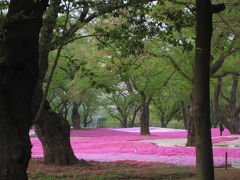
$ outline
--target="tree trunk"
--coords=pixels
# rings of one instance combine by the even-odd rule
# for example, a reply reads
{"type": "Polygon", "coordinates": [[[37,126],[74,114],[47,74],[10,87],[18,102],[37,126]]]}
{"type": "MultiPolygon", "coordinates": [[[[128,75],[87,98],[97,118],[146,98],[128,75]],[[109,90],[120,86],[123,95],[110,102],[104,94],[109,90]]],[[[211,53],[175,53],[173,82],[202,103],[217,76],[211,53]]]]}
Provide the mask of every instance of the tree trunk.
{"type": "Polygon", "coordinates": [[[194,73],[192,104],[192,112],[195,125],[196,149],[196,160],[197,178],[203,180],[214,180],[213,156],[212,149],[211,133],[210,114],[210,57],[211,47],[212,25],[212,14],[215,9],[211,4],[211,0],[196,0],[196,48],[195,52],[194,73]]]}
{"type": "Polygon", "coordinates": [[[240,112],[240,107],[237,106],[237,93],[238,81],[238,77],[235,75],[233,75],[232,79],[232,83],[231,94],[229,107],[230,113],[230,117],[229,121],[231,125],[231,128],[229,129],[232,134],[239,134],[240,132],[240,120],[239,116],[240,112]]]}
{"type": "Polygon", "coordinates": [[[29,134],[29,130],[32,124],[31,104],[33,92],[36,85],[38,74],[38,49],[39,33],[42,23],[42,16],[46,8],[48,1],[18,0],[10,1],[7,17],[7,21],[4,25],[5,39],[4,45],[5,49],[5,55],[4,62],[1,62],[0,67],[0,180],[23,180],[28,179],[26,172],[31,155],[31,144],[29,134]]]}
{"type": "Polygon", "coordinates": [[[186,130],[187,128],[187,124],[188,112],[188,108],[186,108],[184,102],[182,101],[180,101],[181,110],[182,112],[182,117],[184,122],[184,126],[186,130]]]}
{"type": "Polygon", "coordinates": [[[127,128],[128,126],[128,115],[124,113],[126,113],[127,112],[123,112],[122,116],[122,120],[121,123],[122,128],[127,128]]]}
{"type": "Polygon", "coordinates": [[[232,135],[233,134],[240,134],[240,118],[238,117],[232,117],[230,120],[230,129],[229,129],[232,135]]]}
{"type": "Polygon", "coordinates": [[[149,106],[146,104],[142,104],[142,107],[140,117],[141,133],[141,135],[150,135],[149,126],[149,106]]]}
{"type": "Polygon", "coordinates": [[[239,134],[240,132],[240,121],[239,117],[240,109],[236,104],[237,92],[237,85],[238,83],[236,78],[234,76],[233,78],[233,82],[232,87],[230,100],[229,98],[228,102],[230,103],[229,106],[229,117],[231,118],[227,119],[225,118],[222,112],[222,108],[220,106],[219,101],[222,84],[222,78],[218,78],[218,80],[217,84],[215,88],[214,97],[214,107],[216,115],[217,120],[223,124],[231,133],[232,134],[239,134]]]}
{"type": "Polygon", "coordinates": [[[64,105],[63,115],[61,115],[65,118],[63,119],[67,119],[69,110],[67,103],[65,104],[64,105]]]}
{"type": "MultiPolygon", "coordinates": [[[[36,132],[42,144],[44,153],[44,164],[55,164],[66,165],[71,164],[79,162],[78,161],[73,152],[70,142],[70,127],[68,121],[60,115],[56,113],[51,111],[50,107],[47,101],[44,106],[43,111],[40,118],[38,122],[34,122],[36,132]]],[[[54,0],[56,1],[51,1],[51,3],[45,19],[44,20],[43,27],[41,30],[41,34],[39,52],[40,52],[39,65],[39,76],[37,88],[36,88],[34,93],[33,108],[33,113],[36,115],[42,100],[43,95],[42,84],[46,73],[48,69],[48,57],[51,50],[51,43],[53,35],[53,30],[56,24],[56,21],[60,7],[61,0],[54,0]]]]}
{"type": "Polygon", "coordinates": [[[161,125],[159,125],[163,128],[166,128],[165,120],[163,116],[161,119],[161,125]]]}
{"type": "Polygon", "coordinates": [[[191,106],[189,106],[187,116],[187,128],[188,132],[187,137],[187,142],[186,146],[195,146],[195,128],[193,119],[192,110],[191,106]]]}
{"type": "MultiPolygon", "coordinates": [[[[160,120],[160,125],[162,128],[166,128],[165,121],[166,121],[165,116],[166,108],[164,109],[158,109],[160,110],[159,114],[160,120]]],[[[156,104],[155,106],[157,107],[156,104]]],[[[160,108],[161,108],[161,107],[160,106],[160,108]]]]}
{"type": "MultiPolygon", "coordinates": [[[[50,164],[67,165],[77,163],[78,161],[73,152],[70,142],[70,127],[68,121],[59,114],[55,112],[52,112],[49,104],[46,100],[43,110],[39,119],[37,122],[34,122],[34,126],[37,134],[42,144],[44,153],[44,164],[50,164]]],[[[43,94],[41,87],[42,86],[40,82],[35,90],[33,104],[33,111],[36,116],[38,109],[40,105],[43,94]]]]}
{"type": "Polygon", "coordinates": [[[70,127],[68,122],[60,115],[54,112],[50,112],[50,108],[48,104],[48,102],[46,102],[44,109],[41,115],[40,121],[35,123],[35,130],[42,144],[44,153],[44,163],[47,164],[53,164],[64,165],[73,164],[78,162],[78,160],[75,156],[72,150],[70,142],[70,127]]]}
{"type": "Polygon", "coordinates": [[[141,94],[142,98],[142,105],[140,111],[141,111],[140,118],[140,124],[141,128],[140,133],[142,135],[150,135],[149,126],[149,105],[151,100],[147,100],[147,98],[145,94],[144,93],[144,92],[139,93],[141,94]]]}
{"type": "Polygon", "coordinates": [[[135,118],[136,118],[138,111],[139,113],[140,107],[140,106],[136,107],[135,107],[132,118],[131,119],[129,125],[129,127],[134,127],[135,118]]]}
{"type": "Polygon", "coordinates": [[[80,124],[80,120],[79,105],[80,107],[79,103],[73,103],[72,115],[71,119],[72,117],[72,124],[73,128],[78,129],[82,128],[81,127],[80,124]]]}

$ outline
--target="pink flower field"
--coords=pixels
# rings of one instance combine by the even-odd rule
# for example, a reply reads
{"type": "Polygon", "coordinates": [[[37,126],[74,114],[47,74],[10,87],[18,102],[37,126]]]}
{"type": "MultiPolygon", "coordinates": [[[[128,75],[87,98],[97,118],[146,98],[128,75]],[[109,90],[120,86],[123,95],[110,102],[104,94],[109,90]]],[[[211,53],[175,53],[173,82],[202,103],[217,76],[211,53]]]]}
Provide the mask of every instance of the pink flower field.
{"type": "MultiPolygon", "coordinates": [[[[140,140],[167,139],[174,139],[183,138],[187,138],[187,131],[155,127],[150,127],[151,135],[149,136],[139,136],[139,128],[106,129],[101,128],[89,130],[71,130],[71,142],[75,155],[80,159],[90,160],[104,162],[109,162],[123,160],[130,160],[150,162],[159,162],[177,165],[180,166],[195,166],[195,147],[175,146],[159,146],[151,142],[144,142],[140,140]]],[[[228,152],[228,163],[231,164],[232,160],[240,160],[240,148],[215,147],[213,148],[214,158],[214,164],[216,167],[224,165],[225,157],[225,153],[228,152]]],[[[219,137],[219,129],[212,129],[212,140],[213,144],[221,142],[235,142],[239,143],[238,136],[230,136],[230,132],[224,129],[223,136],[219,137]]],[[[34,158],[43,157],[43,153],[40,141],[36,137],[35,133],[31,133],[31,140],[33,145],[32,152],[32,157],[34,158]]]]}

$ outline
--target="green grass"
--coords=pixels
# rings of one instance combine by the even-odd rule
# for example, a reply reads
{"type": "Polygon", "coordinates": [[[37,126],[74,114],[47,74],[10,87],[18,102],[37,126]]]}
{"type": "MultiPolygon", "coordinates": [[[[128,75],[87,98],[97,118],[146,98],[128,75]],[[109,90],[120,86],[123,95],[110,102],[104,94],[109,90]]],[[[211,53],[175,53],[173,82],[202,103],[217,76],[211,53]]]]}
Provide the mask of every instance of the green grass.
{"type": "Polygon", "coordinates": [[[46,174],[44,173],[40,172],[35,174],[30,174],[28,175],[30,180],[32,179],[35,180],[35,179],[42,180],[52,180],[61,179],[59,180],[63,179],[67,179],[66,178],[65,174],[64,176],[61,176],[53,174],[46,174]]]}
{"type": "Polygon", "coordinates": [[[86,172],[88,173],[80,172],[81,173],[73,172],[67,172],[63,174],[59,175],[55,174],[45,174],[40,172],[35,174],[29,174],[29,179],[32,180],[83,180],[87,179],[98,180],[110,180],[131,179],[136,179],[157,180],[184,179],[195,176],[194,175],[194,174],[189,171],[189,168],[185,167],[181,167],[171,166],[167,167],[163,166],[163,167],[156,166],[151,168],[150,169],[146,167],[142,167],[138,169],[120,170],[122,169],[116,170],[109,170],[101,172],[95,173],[97,172],[86,172]]]}

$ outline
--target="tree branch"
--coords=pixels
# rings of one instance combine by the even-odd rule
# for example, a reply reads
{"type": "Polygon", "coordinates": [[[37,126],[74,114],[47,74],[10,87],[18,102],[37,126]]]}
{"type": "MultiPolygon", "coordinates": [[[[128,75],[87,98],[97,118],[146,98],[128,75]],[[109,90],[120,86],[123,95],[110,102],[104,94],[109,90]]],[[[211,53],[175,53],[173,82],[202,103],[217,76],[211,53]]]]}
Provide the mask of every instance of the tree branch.
{"type": "Polygon", "coordinates": [[[226,76],[231,75],[240,76],[240,73],[238,72],[222,72],[224,73],[217,75],[211,77],[214,78],[222,78],[226,76]]]}
{"type": "Polygon", "coordinates": [[[234,45],[236,41],[233,41],[229,48],[228,47],[228,51],[224,54],[226,55],[222,55],[213,65],[211,65],[210,69],[210,73],[211,77],[220,69],[227,58],[240,50],[240,48],[235,48],[237,49],[232,50],[233,46],[234,45]]]}

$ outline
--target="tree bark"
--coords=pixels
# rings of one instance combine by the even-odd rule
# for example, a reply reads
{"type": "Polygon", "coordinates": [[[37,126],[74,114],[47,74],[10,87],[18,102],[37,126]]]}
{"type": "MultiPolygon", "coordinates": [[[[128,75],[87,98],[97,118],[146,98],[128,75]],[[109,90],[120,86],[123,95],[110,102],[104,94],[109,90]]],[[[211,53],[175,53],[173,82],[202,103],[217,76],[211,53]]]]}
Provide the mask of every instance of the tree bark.
{"type": "Polygon", "coordinates": [[[189,106],[187,116],[187,128],[188,132],[187,137],[187,142],[186,146],[195,146],[195,128],[193,118],[192,110],[191,106],[189,106]]]}
{"type": "Polygon", "coordinates": [[[54,112],[50,112],[50,107],[47,101],[44,108],[44,109],[41,115],[40,121],[35,123],[35,130],[42,144],[44,153],[44,163],[47,164],[51,164],[66,165],[73,164],[78,162],[78,160],[75,156],[71,147],[70,140],[70,127],[68,122],[60,115],[54,112]]]}
{"type": "Polygon", "coordinates": [[[146,104],[142,104],[140,117],[141,131],[141,135],[150,135],[149,126],[149,106],[146,104]]]}
{"type": "MultiPolygon", "coordinates": [[[[73,152],[70,142],[70,127],[68,121],[56,112],[52,112],[48,102],[46,102],[44,106],[43,111],[38,121],[34,123],[35,129],[38,136],[42,144],[44,153],[44,164],[55,164],[66,165],[71,164],[79,162],[78,161],[73,152]]],[[[61,0],[56,0],[51,2],[49,9],[43,23],[43,27],[41,30],[41,34],[39,52],[40,52],[39,65],[39,77],[37,86],[34,93],[33,108],[33,113],[36,115],[42,100],[43,94],[43,82],[46,73],[48,69],[48,57],[52,47],[51,45],[53,34],[53,30],[55,27],[59,11],[61,0]]]]}
{"type": "Polygon", "coordinates": [[[7,16],[7,20],[4,25],[5,39],[4,43],[5,49],[5,60],[0,65],[0,138],[0,180],[23,180],[28,179],[26,172],[31,155],[31,144],[29,134],[29,130],[32,124],[31,103],[38,76],[38,61],[39,33],[42,23],[42,16],[47,6],[48,2],[47,0],[38,1],[28,0],[16,0],[10,2],[7,16]]]}
{"type": "Polygon", "coordinates": [[[136,118],[138,111],[139,113],[140,107],[141,106],[136,106],[138,107],[134,106],[133,116],[131,118],[128,126],[130,127],[134,127],[135,118],[136,118]]]}
{"type": "Polygon", "coordinates": [[[184,122],[184,126],[186,130],[187,128],[187,121],[188,113],[188,109],[185,105],[183,101],[180,101],[180,108],[182,115],[183,120],[184,122]]]}
{"type": "Polygon", "coordinates": [[[235,75],[233,75],[232,78],[232,82],[231,95],[229,108],[230,112],[230,117],[229,121],[231,126],[230,125],[230,129],[229,129],[232,134],[239,134],[240,132],[240,120],[239,116],[240,112],[240,107],[237,106],[237,93],[238,81],[238,77],[235,75]]]}
{"type": "Polygon", "coordinates": [[[210,60],[212,28],[212,6],[210,0],[196,0],[196,46],[194,68],[193,94],[192,101],[192,107],[193,117],[195,125],[196,145],[196,161],[197,175],[198,179],[205,180],[214,180],[213,156],[212,149],[210,116],[210,84],[209,86],[210,78],[210,60]]]}
{"type": "Polygon", "coordinates": [[[141,124],[140,130],[140,134],[143,135],[150,135],[149,126],[149,105],[151,101],[151,99],[150,101],[151,97],[148,101],[147,98],[144,92],[140,92],[142,99],[142,103],[140,111],[141,112],[140,117],[140,126],[141,124]]]}
{"type": "Polygon", "coordinates": [[[128,125],[127,121],[128,123],[127,119],[127,115],[124,114],[120,116],[122,117],[121,124],[122,129],[123,128],[127,128],[128,126],[128,125]]]}
{"type": "Polygon", "coordinates": [[[72,114],[71,118],[72,120],[72,124],[73,128],[78,129],[80,129],[81,128],[80,124],[80,120],[79,105],[80,107],[79,103],[73,103],[72,114]]]}

